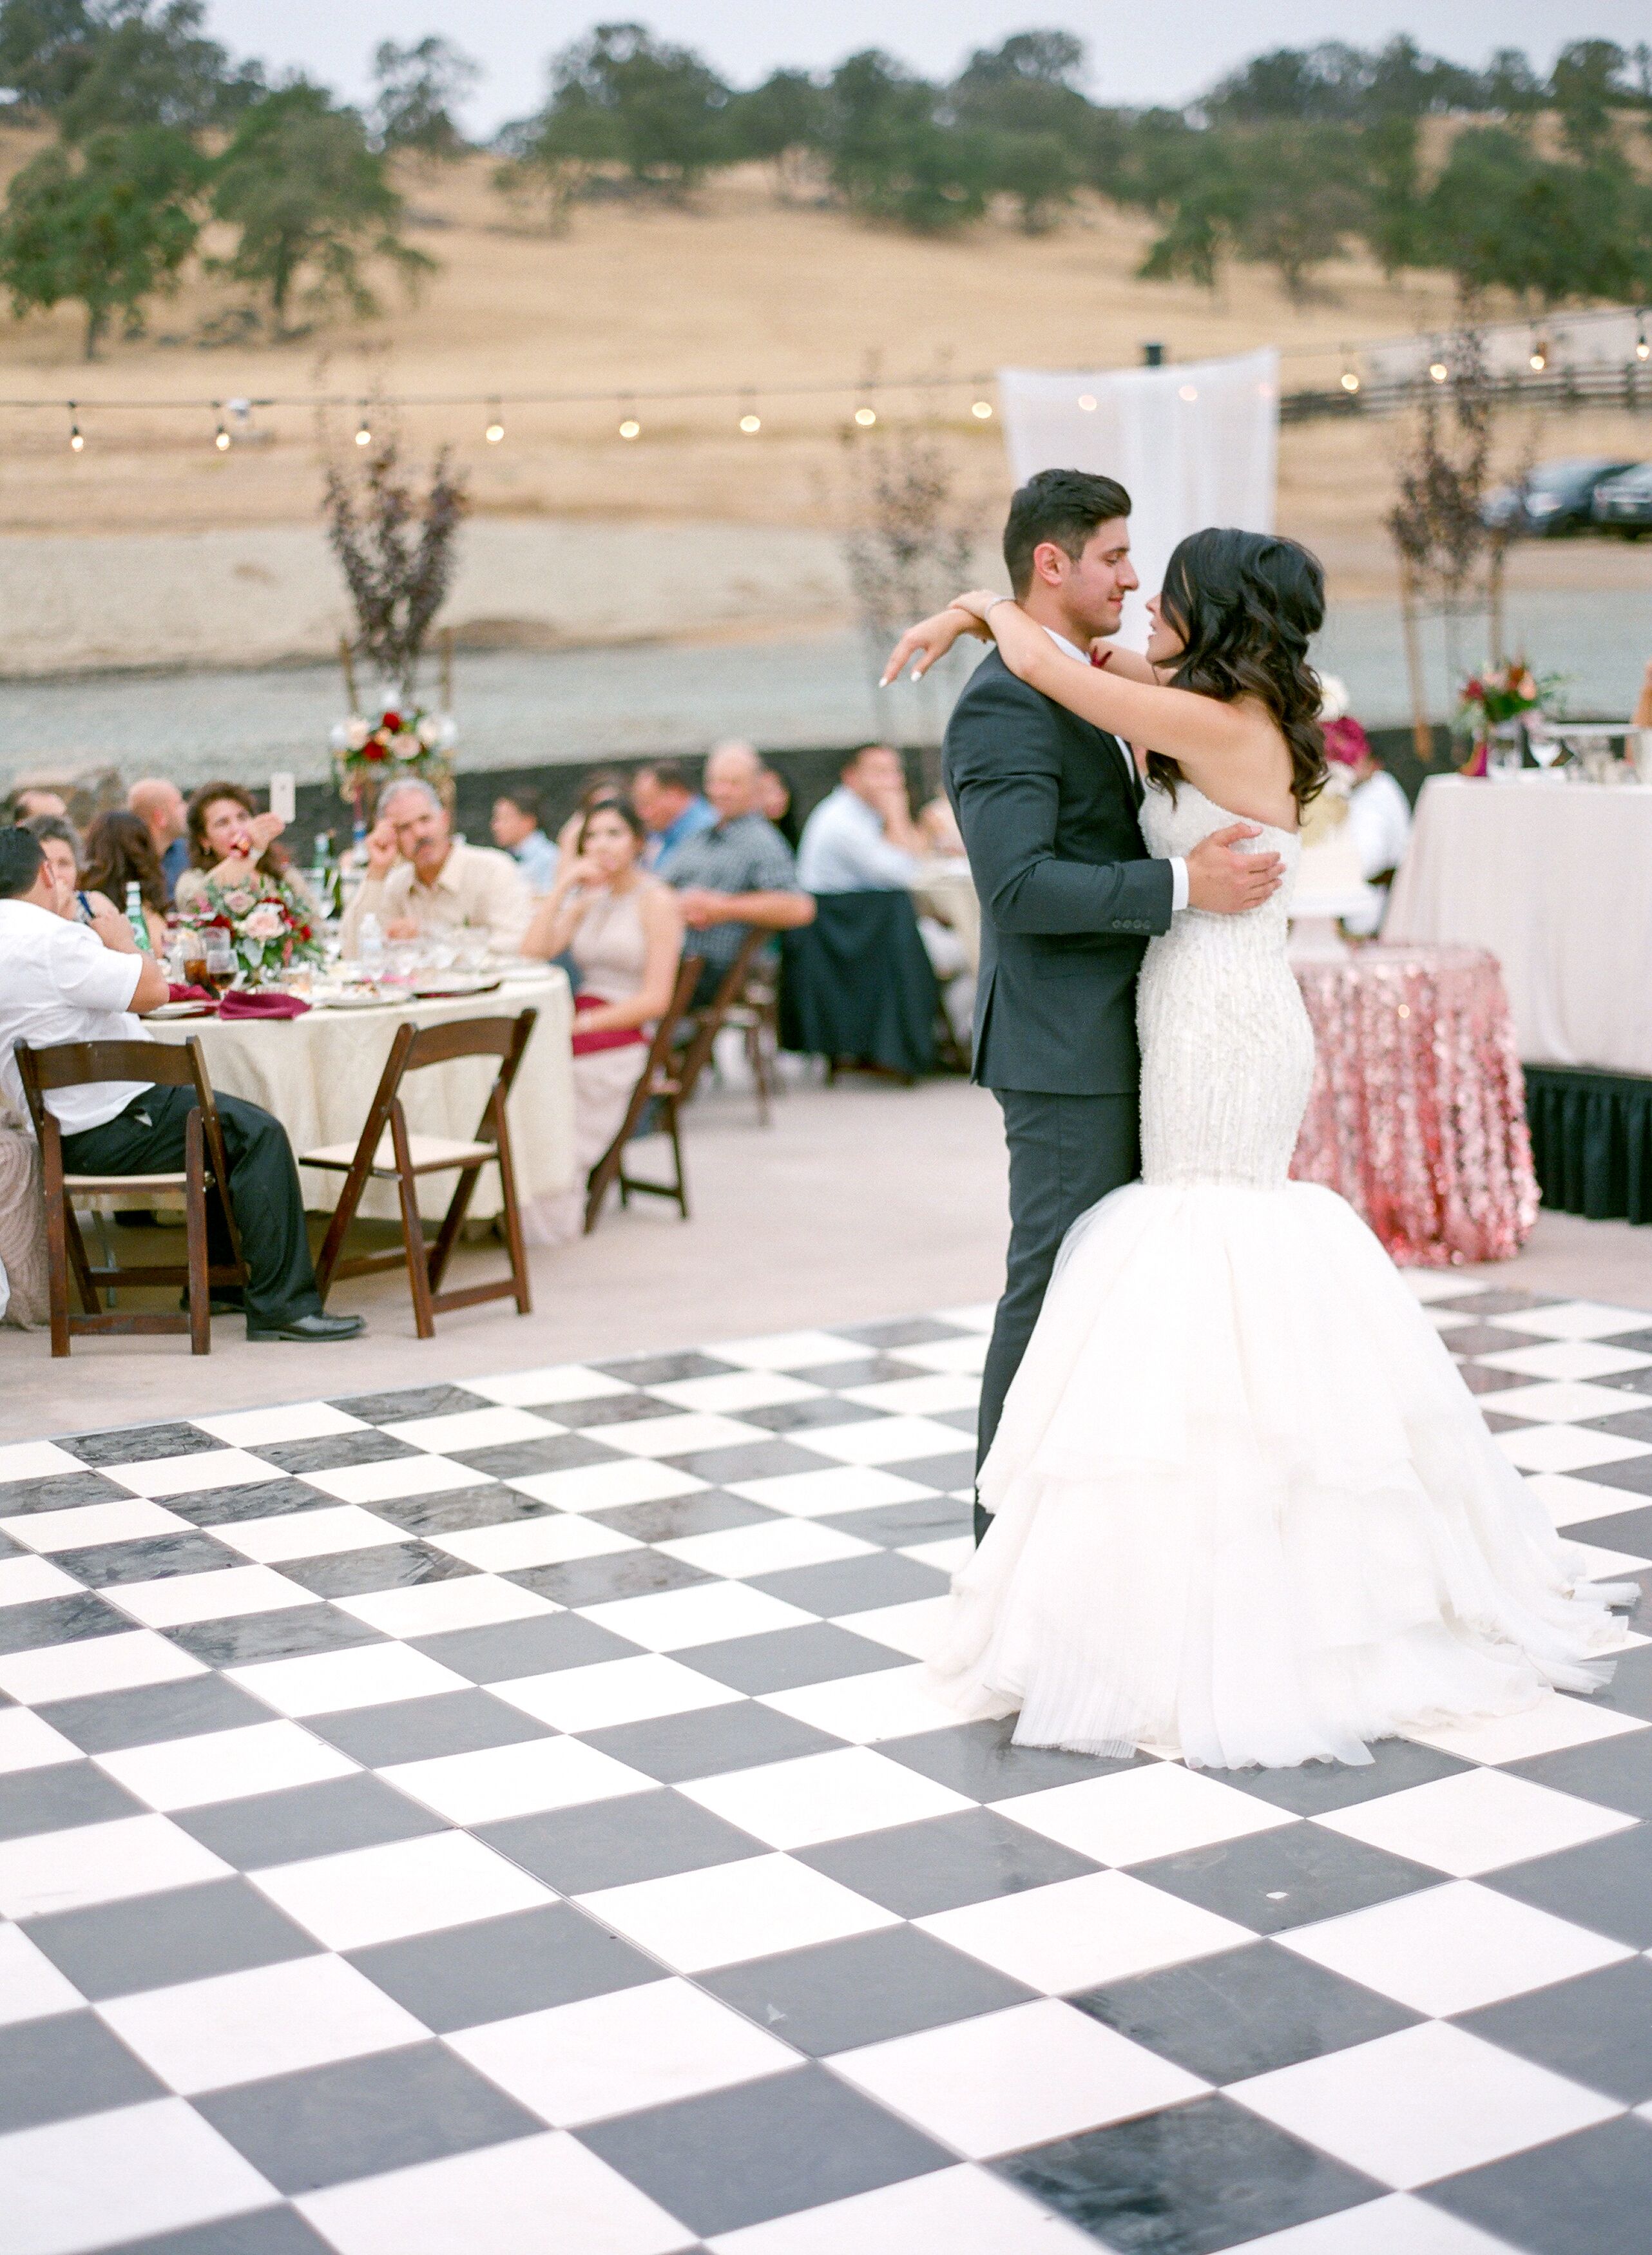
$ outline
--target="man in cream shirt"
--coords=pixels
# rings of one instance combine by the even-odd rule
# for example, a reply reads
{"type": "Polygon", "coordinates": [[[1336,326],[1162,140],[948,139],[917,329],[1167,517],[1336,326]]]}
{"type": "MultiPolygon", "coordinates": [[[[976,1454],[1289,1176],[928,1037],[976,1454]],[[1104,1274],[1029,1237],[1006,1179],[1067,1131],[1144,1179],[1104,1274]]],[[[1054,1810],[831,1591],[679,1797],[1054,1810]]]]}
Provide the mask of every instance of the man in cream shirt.
{"type": "Polygon", "coordinates": [[[380,800],[377,823],[367,839],[367,875],[342,922],[341,944],[345,957],[355,955],[362,921],[369,912],[377,917],[387,939],[453,938],[467,932],[486,939],[496,955],[517,953],[532,906],[524,874],[509,854],[492,848],[473,847],[453,839],[449,815],[432,788],[418,779],[405,779],[390,785],[380,800]]]}

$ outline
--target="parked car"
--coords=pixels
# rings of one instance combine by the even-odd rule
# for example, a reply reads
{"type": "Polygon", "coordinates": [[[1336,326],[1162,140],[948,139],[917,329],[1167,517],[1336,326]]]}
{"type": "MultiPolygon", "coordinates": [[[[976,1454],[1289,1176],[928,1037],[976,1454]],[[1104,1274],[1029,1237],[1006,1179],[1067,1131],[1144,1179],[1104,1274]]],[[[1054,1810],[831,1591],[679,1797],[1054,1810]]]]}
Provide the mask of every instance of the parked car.
{"type": "Polygon", "coordinates": [[[1592,513],[1595,525],[1635,540],[1652,531],[1652,463],[1642,462],[1620,474],[1600,481],[1595,490],[1592,513]]]}
{"type": "Polygon", "coordinates": [[[1496,489],[1488,498],[1482,512],[1488,525],[1520,535],[1554,537],[1590,527],[1594,493],[1602,481],[1639,465],[1623,459],[1571,458],[1536,464],[1519,482],[1496,489]]]}

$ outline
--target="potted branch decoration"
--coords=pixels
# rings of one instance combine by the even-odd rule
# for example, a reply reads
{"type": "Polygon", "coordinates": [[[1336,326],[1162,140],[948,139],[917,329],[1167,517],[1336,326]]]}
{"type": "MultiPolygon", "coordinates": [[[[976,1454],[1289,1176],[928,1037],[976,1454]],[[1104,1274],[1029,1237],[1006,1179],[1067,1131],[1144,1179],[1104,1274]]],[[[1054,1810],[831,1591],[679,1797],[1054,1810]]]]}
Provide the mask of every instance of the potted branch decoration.
{"type": "Polygon", "coordinates": [[[449,777],[448,755],[457,738],[444,682],[439,710],[421,704],[418,676],[429,631],[452,583],[457,533],[466,509],[465,481],[453,471],[448,449],[438,452],[425,494],[418,496],[403,474],[398,441],[393,431],[371,446],[355,476],[329,465],[323,502],[329,542],[341,566],[355,616],[355,633],[341,643],[351,713],[332,730],[331,743],[341,794],[353,806],[358,828],[369,820],[380,790],[391,779],[415,775],[440,787],[449,777]],[[356,693],[354,659],[359,655],[374,669],[377,684],[364,712],[356,693]]]}

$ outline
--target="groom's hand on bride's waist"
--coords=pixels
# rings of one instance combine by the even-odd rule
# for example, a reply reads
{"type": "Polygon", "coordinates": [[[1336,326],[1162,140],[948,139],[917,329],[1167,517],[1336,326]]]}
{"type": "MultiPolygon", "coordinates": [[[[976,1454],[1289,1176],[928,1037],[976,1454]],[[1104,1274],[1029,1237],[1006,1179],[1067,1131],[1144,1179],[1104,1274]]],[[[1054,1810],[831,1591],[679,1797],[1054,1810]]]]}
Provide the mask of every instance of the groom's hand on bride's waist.
{"type": "Polygon", "coordinates": [[[1283,877],[1282,859],[1276,853],[1251,853],[1241,850],[1242,842],[1262,834],[1256,825],[1240,822],[1205,838],[1186,857],[1189,907],[1205,911],[1227,914],[1241,913],[1261,905],[1277,889],[1283,877]]]}

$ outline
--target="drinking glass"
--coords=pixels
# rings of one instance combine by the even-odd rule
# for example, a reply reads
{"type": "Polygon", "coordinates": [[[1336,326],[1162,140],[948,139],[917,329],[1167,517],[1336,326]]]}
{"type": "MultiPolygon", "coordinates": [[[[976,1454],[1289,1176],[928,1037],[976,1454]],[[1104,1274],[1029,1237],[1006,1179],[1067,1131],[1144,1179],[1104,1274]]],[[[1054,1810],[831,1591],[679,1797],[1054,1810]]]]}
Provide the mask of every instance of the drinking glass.
{"type": "Polygon", "coordinates": [[[208,990],[220,994],[235,983],[237,969],[237,961],[232,943],[227,936],[214,935],[208,938],[205,961],[208,990]]]}

